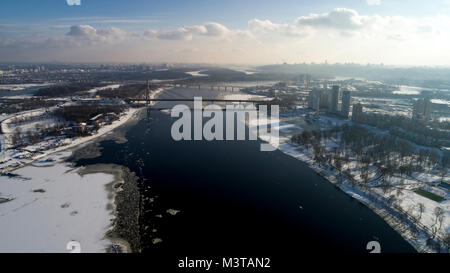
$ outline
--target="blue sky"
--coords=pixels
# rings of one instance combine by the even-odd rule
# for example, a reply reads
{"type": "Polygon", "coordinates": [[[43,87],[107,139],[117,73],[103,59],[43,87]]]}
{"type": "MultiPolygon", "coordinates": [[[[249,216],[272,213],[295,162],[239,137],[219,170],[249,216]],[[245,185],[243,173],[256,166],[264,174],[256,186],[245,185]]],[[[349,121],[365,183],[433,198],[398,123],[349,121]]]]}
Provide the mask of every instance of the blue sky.
{"type": "Polygon", "coordinates": [[[376,13],[382,15],[425,16],[434,15],[438,13],[445,14],[450,14],[450,1],[442,0],[427,1],[419,0],[381,0],[381,5],[368,5],[365,0],[328,0],[324,1],[316,0],[211,0],[168,0],[164,1],[146,0],[82,0],[81,6],[68,6],[65,0],[2,0],[0,12],[1,21],[7,21],[17,23],[25,23],[45,22],[57,19],[81,18],[86,17],[151,18],[158,18],[161,25],[165,21],[167,26],[201,23],[205,21],[219,21],[230,26],[241,27],[246,24],[249,19],[261,17],[276,21],[291,21],[300,15],[305,15],[311,13],[322,13],[340,7],[344,7],[357,10],[362,14],[376,13]]]}
{"type": "MultiPolygon", "coordinates": [[[[340,62],[368,62],[434,64],[450,62],[439,57],[436,52],[449,55],[447,51],[440,52],[435,43],[446,42],[447,17],[450,17],[450,0],[423,1],[413,0],[344,0],[340,1],[322,0],[221,0],[173,0],[169,1],[143,0],[81,0],[81,5],[68,5],[65,0],[2,0],[0,12],[0,56],[9,60],[30,60],[39,61],[61,59],[65,61],[75,61],[70,53],[75,51],[89,59],[100,49],[117,57],[111,58],[104,56],[98,59],[106,61],[126,61],[127,57],[123,52],[132,50],[141,53],[128,55],[130,61],[164,61],[161,56],[166,56],[168,61],[175,61],[181,56],[180,61],[195,61],[198,55],[201,62],[233,62],[241,60],[251,63],[259,62],[302,61],[317,61],[326,60],[340,62]],[[420,55],[433,50],[435,55],[432,60],[422,56],[412,58],[400,49],[408,43],[420,44],[420,55]],[[324,46],[327,40],[334,40],[337,47],[324,46]],[[391,52],[383,55],[377,51],[381,47],[391,52]],[[424,39],[429,39],[430,45],[423,44],[424,39]]],[[[411,54],[418,51],[411,48],[411,54]]]]}

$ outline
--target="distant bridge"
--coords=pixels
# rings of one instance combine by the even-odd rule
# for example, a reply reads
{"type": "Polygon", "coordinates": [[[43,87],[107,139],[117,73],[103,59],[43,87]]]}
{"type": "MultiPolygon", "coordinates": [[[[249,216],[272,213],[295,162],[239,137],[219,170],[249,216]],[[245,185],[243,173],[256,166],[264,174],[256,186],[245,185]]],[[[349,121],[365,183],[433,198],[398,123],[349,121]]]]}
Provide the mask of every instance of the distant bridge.
{"type": "Polygon", "coordinates": [[[177,88],[198,89],[205,89],[223,91],[229,91],[233,92],[236,91],[240,91],[247,88],[247,87],[228,85],[202,85],[176,84],[169,84],[153,83],[151,84],[156,85],[165,88],[173,88],[177,87],[177,88]]]}
{"type": "MultiPolygon", "coordinates": [[[[137,103],[141,102],[145,102],[145,106],[150,110],[160,110],[169,109],[172,107],[167,106],[163,106],[151,105],[152,102],[195,102],[195,99],[191,98],[164,99],[146,99],[132,98],[131,98],[123,100],[129,104],[137,103]]],[[[202,104],[203,102],[218,103],[235,103],[250,104],[255,105],[258,110],[260,104],[268,101],[263,100],[244,100],[234,99],[236,100],[230,99],[202,99],[202,104]]]]}
{"type": "MultiPolygon", "coordinates": [[[[128,103],[137,102],[179,102],[183,101],[188,102],[193,102],[196,100],[193,98],[187,98],[167,99],[155,99],[135,98],[129,98],[124,100],[124,101],[128,103]]],[[[238,103],[259,103],[268,102],[265,100],[249,100],[229,99],[204,99],[202,98],[201,102],[217,102],[238,103]]]]}

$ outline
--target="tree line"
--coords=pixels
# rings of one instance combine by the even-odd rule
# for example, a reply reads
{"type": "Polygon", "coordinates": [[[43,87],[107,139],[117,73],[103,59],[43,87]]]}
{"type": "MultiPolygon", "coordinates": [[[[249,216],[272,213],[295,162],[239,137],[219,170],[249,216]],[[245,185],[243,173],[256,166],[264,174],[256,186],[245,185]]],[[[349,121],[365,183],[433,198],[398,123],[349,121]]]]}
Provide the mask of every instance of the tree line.
{"type": "Polygon", "coordinates": [[[428,123],[426,124],[417,120],[408,118],[408,117],[398,115],[394,116],[386,114],[372,113],[363,113],[358,121],[384,130],[388,130],[391,134],[411,141],[417,144],[426,146],[437,147],[450,147],[450,129],[450,123],[446,122],[436,123],[428,123]]]}

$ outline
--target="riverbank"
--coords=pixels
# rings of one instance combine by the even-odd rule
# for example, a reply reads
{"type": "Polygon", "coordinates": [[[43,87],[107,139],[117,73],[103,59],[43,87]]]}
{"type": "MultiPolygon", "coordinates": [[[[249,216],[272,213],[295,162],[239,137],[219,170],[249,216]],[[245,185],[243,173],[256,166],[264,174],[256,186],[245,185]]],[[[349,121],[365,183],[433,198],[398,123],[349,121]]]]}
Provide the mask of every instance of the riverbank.
{"type": "Polygon", "coordinates": [[[6,149],[2,146],[2,155],[3,161],[0,165],[0,173],[5,174],[11,172],[35,161],[55,153],[70,149],[89,142],[100,137],[106,136],[109,134],[115,129],[123,125],[132,119],[136,117],[138,109],[134,108],[129,108],[126,112],[121,115],[119,119],[108,125],[102,127],[94,134],[90,136],[66,139],[57,147],[45,149],[44,145],[41,143],[27,147],[19,151],[14,149],[6,149]]]}
{"type": "Polygon", "coordinates": [[[139,178],[127,168],[123,166],[112,164],[96,164],[83,167],[77,171],[82,176],[98,173],[113,175],[114,180],[105,186],[108,192],[108,198],[111,202],[109,203],[108,208],[113,216],[111,228],[106,233],[106,238],[110,241],[110,245],[106,248],[106,252],[118,252],[123,253],[140,252],[140,236],[139,227],[140,205],[140,195],[137,182],[139,178]]]}
{"type": "MultiPolygon", "coordinates": [[[[0,252],[38,252],[53,253],[68,252],[67,243],[74,241],[80,243],[82,253],[101,252],[140,252],[139,220],[140,208],[140,196],[137,183],[137,177],[125,167],[113,164],[99,164],[76,168],[72,162],[80,158],[91,158],[99,155],[99,141],[112,140],[118,143],[126,143],[125,132],[139,120],[143,109],[131,108],[120,116],[119,120],[101,128],[92,136],[67,140],[63,146],[50,149],[21,160],[2,166],[0,181],[0,225],[2,229],[0,236],[0,252]]],[[[160,89],[152,93],[153,98],[165,89],[160,89]]]]}
{"type": "Polygon", "coordinates": [[[20,168],[13,170],[6,175],[0,176],[0,194],[3,201],[0,205],[0,225],[2,229],[0,236],[0,252],[68,252],[65,245],[70,241],[80,242],[82,253],[113,251],[111,246],[116,246],[115,251],[126,252],[139,251],[139,228],[137,222],[139,215],[139,195],[137,189],[137,179],[127,168],[116,165],[96,165],[78,168],[68,161],[75,156],[80,157],[94,156],[99,153],[97,142],[108,139],[125,142],[121,128],[131,126],[136,122],[140,111],[134,109],[126,114],[124,118],[93,136],[75,142],[58,150],[49,151],[20,168]]]}
{"type": "MultiPolygon", "coordinates": [[[[300,145],[291,142],[291,137],[295,134],[300,133],[303,129],[301,123],[287,121],[280,118],[279,123],[280,138],[276,141],[280,143],[279,150],[288,155],[305,163],[319,175],[323,177],[331,183],[350,196],[371,209],[376,213],[405,239],[410,244],[419,252],[444,252],[448,251],[444,246],[439,250],[435,249],[435,244],[429,244],[429,238],[434,237],[427,225],[432,221],[434,210],[427,207],[435,208],[437,204],[431,204],[431,201],[421,196],[411,197],[405,192],[405,203],[409,206],[418,202],[425,203],[427,208],[422,218],[422,222],[412,217],[405,212],[409,207],[405,208],[403,204],[399,205],[395,207],[388,204],[388,199],[379,188],[372,189],[359,187],[358,183],[362,183],[358,177],[355,182],[350,181],[345,175],[340,174],[338,170],[332,165],[321,165],[314,159],[314,155],[311,151],[300,145]]],[[[449,210],[448,201],[438,205],[444,208],[444,212],[448,214],[449,210]]],[[[358,163],[353,167],[358,169],[358,163]]],[[[444,224],[444,231],[446,227],[444,224]]]]}
{"type": "Polygon", "coordinates": [[[0,224],[2,228],[0,235],[0,252],[62,253],[69,252],[67,245],[71,240],[80,243],[82,252],[105,252],[111,242],[105,236],[105,232],[111,229],[111,224],[113,220],[112,205],[112,199],[108,198],[108,185],[117,181],[113,175],[102,173],[91,173],[83,176],[78,173],[78,169],[65,161],[71,154],[70,150],[55,154],[13,172],[8,176],[0,176],[0,191],[3,197],[10,201],[0,204],[0,224]]]}

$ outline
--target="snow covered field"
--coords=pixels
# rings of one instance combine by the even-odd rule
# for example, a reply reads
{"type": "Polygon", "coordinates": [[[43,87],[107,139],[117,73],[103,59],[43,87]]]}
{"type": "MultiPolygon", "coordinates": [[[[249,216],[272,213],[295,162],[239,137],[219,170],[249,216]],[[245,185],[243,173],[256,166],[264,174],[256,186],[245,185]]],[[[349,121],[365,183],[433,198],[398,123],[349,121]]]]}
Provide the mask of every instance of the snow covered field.
{"type": "Polygon", "coordinates": [[[0,85],[0,90],[4,90],[17,91],[23,90],[31,88],[43,87],[51,85],[50,83],[45,83],[43,84],[4,84],[0,85]]]}
{"type": "Polygon", "coordinates": [[[0,176],[0,198],[11,199],[11,201],[0,203],[0,252],[43,252],[60,253],[69,252],[66,247],[68,242],[75,241],[81,243],[81,252],[105,252],[107,247],[111,242],[105,238],[105,233],[111,228],[112,220],[114,216],[111,209],[113,200],[108,198],[107,186],[115,179],[112,175],[99,173],[80,176],[75,169],[62,161],[72,153],[67,151],[54,154],[46,157],[36,163],[17,170],[12,173],[15,177],[0,176]]]}
{"type": "Polygon", "coordinates": [[[272,98],[266,97],[267,96],[255,95],[240,93],[229,93],[222,96],[224,100],[272,100],[272,98]]]}
{"type": "Polygon", "coordinates": [[[392,99],[384,98],[386,99],[372,98],[364,98],[358,97],[353,99],[354,104],[359,103],[364,106],[364,111],[370,113],[374,113],[391,115],[395,115],[412,116],[412,103],[410,100],[402,99],[392,99]]]}
{"type": "MultiPolygon", "coordinates": [[[[87,174],[83,176],[79,175],[75,169],[63,160],[72,153],[68,149],[88,142],[98,137],[105,135],[138,115],[138,109],[129,109],[119,120],[110,125],[100,128],[95,135],[83,138],[67,139],[58,147],[47,149],[45,142],[37,144],[42,152],[38,153],[14,151],[10,150],[2,151],[6,156],[8,160],[0,165],[3,173],[9,173],[0,177],[0,224],[1,228],[0,237],[0,252],[69,252],[66,248],[68,241],[75,241],[81,243],[81,252],[105,252],[111,241],[105,237],[106,232],[110,229],[114,215],[112,209],[114,207],[109,185],[114,179],[113,175],[102,173],[87,174]]],[[[28,151],[38,150],[37,147],[27,147],[28,151]]]]}
{"type": "Polygon", "coordinates": [[[113,85],[109,85],[102,87],[94,88],[90,90],[86,91],[92,96],[95,96],[96,95],[98,91],[110,89],[114,89],[113,90],[118,88],[122,85],[118,84],[111,84],[113,85]]]}
{"type": "Polygon", "coordinates": [[[192,72],[187,72],[185,73],[194,77],[205,77],[209,76],[208,74],[204,74],[200,73],[203,71],[190,71],[192,72]]]}
{"type": "Polygon", "coordinates": [[[399,90],[393,92],[393,94],[411,95],[416,95],[420,94],[421,91],[425,89],[425,88],[416,87],[412,86],[401,85],[400,87],[399,85],[399,90]]]}

